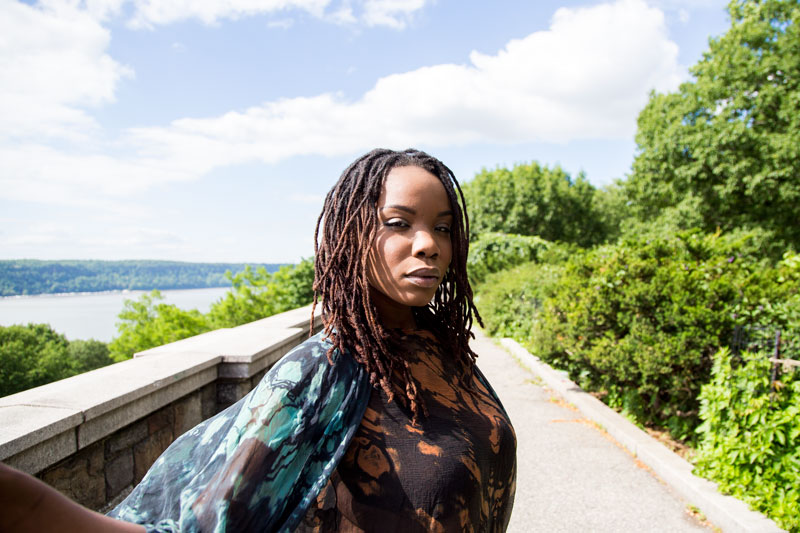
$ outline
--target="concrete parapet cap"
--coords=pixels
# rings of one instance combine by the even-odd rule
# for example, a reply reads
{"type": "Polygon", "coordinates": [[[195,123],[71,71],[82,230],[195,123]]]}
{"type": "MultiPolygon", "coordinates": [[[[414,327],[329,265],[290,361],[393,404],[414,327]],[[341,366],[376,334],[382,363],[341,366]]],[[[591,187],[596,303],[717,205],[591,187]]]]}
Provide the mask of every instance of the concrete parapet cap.
{"type": "MultiPolygon", "coordinates": [[[[0,398],[0,460],[7,461],[34,473],[90,444],[184,396],[220,378],[248,379],[272,364],[307,335],[311,309],[307,306],[234,328],[221,329],[144,351],[135,358],[12,395],[0,398]]],[[[317,326],[322,322],[318,310],[314,319],[317,326]]]]}
{"type": "Polygon", "coordinates": [[[75,409],[50,406],[18,404],[14,405],[0,405],[0,462],[8,458],[62,433],[74,430],[83,420],[83,413],[75,409]]]}
{"type": "Polygon", "coordinates": [[[86,419],[116,408],[140,397],[150,394],[155,390],[172,385],[191,375],[218,364],[222,360],[217,356],[210,356],[206,353],[181,353],[176,357],[141,360],[128,360],[15,394],[0,398],[0,408],[15,405],[23,405],[69,409],[84,413],[86,419]]]}
{"type": "Polygon", "coordinates": [[[267,354],[295,339],[305,331],[298,328],[273,328],[259,330],[234,328],[215,332],[220,334],[212,336],[202,335],[185,339],[161,346],[136,354],[136,359],[155,356],[175,356],[187,353],[202,353],[207,355],[220,356],[223,362],[250,362],[267,354]]]}
{"type": "MultiPolygon", "coordinates": [[[[263,327],[274,328],[303,328],[308,331],[311,315],[311,304],[303,307],[291,310],[246,324],[237,327],[240,328],[259,328],[263,327]]],[[[314,312],[315,326],[321,325],[321,307],[318,305],[314,312]]]]}
{"type": "MultiPolygon", "coordinates": [[[[287,343],[302,338],[301,332],[308,332],[311,306],[301,308],[285,312],[233,328],[220,329],[170,343],[137,353],[134,357],[138,358],[146,356],[185,353],[189,352],[204,353],[222,356],[225,363],[250,363],[280,348],[287,343]]],[[[321,324],[320,313],[318,309],[315,313],[315,325],[321,324]]]]}
{"type": "Polygon", "coordinates": [[[63,432],[74,432],[78,426],[143,398],[156,394],[163,395],[164,389],[175,389],[169,396],[180,396],[194,391],[194,380],[188,379],[218,365],[222,358],[202,353],[183,353],[177,357],[130,360],[115,364],[12,395],[0,398],[0,461],[63,432]],[[184,383],[189,383],[190,390],[184,390],[184,383]]]}

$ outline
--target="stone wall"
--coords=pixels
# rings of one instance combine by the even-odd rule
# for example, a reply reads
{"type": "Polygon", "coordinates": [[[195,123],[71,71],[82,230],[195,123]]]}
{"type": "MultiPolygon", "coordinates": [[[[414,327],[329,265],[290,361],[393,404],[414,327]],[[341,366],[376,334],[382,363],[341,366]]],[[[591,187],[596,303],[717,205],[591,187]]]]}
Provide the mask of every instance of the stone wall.
{"type": "MultiPolygon", "coordinates": [[[[120,500],[142,477],[155,460],[177,436],[239,399],[253,388],[272,364],[309,335],[310,307],[305,307],[234,328],[217,330],[139,353],[132,359],[0,399],[0,461],[35,475],[78,502],[94,509],[103,510],[120,500]]],[[[321,327],[319,316],[315,316],[315,331],[321,327]]]]}

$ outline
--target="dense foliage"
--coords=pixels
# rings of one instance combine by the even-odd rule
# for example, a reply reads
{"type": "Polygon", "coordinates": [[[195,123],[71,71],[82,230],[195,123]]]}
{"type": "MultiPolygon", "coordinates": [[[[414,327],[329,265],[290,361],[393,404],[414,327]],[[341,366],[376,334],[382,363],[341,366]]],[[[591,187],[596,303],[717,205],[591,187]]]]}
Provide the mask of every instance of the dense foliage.
{"type": "Polygon", "coordinates": [[[232,327],[254,321],[274,314],[306,305],[312,301],[313,295],[314,264],[312,259],[304,259],[299,264],[281,267],[277,272],[271,273],[262,267],[253,270],[249,267],[235,275],[227,274],[232,288],[223,298],[212,306],[208,314],[208,318],[213,327],[232,327]]]}
{"type": "Polygon", "coordinates": [[[659,215],[685,228],[697,226],[712,233],[716,229],[761,228],[772,234],[781,247],[800,248],[800,70],[800,2],[795,0],[733,1],[729,4],[732,26],[723,36],[711,40],[703,59],[690,70],[696,79],[682,84],[677,93],[653,94],[639,117],[637,137],[638,151],[626,188],[634,211],[642,221],[659,215]]]}
{"type": "Polygon", "coordinates": [[[800,360],[800,254],[787,254],[778,266],[776,281],[783,289],[783,298],[771,300],[765,299],[749,310],[737,309],[737,316],[746,328],[734,348],[744,350],[740,355],[724,347],[715,355],[711,381],[703,386],[700,396],[702,425],[698,429],[700,441],[696,463],[698,472],[718,482],[721,489],[746,501],[759,510],[766,512],[783,528],[796,532],[800,531],[800,450],[797,443],[800,438],[800,369],[773,364],[768,358],[777,354],[782,359],[800,360]]]}
{"type": "Polygon", "coordinates": [[[736,311],[756,309],[762,298],[784,296],[790,285],[778,283],[779,272],[767,268],[752,253],[745,235],[732,238],[690,232],[671,237],[633,239],[570,255],[563,265],[546,264],[521,266],[517,269],[493,275],[479,291],[479,308],[492,333],[510,334],[527,344],[537,356],[566,371],[585,388],[603,393],[607,402],[627,410],[642,423],[668,426],[676,437],[690,438],[697,424],[698,392],[710,373],[712,354],[729,342],[736,322],[736,311]]]}
{"type": "Polygon", "coordinates": [[[481,234],[470,246],[468,261],[468,270],[471,283],[479,283],[485,280],[486,275],[510,268],[517,265],[535,260],[545,253],[551,246],[549,242],[536,236],[506,234],[497,232],[481,234]]]}
{"type": "Polygon", "coordinates": [[[544,300],[552,294],[558,281],[561,277],[564,266],[556,263],[539,263],[534,261],[489,275],[483,284],[478,285],[475,300],[488,333],[493,336],[511,337],[529,347],[533,344],[534,325],[538,319],[544,300]]]}
{"type": "Polygon", "coordinates": [[[471,240],[486,232],[499,232],[513,234],[536,235],[546,240],[566,242],[587,246],[604,241],[609,230],[602,224],[606,219],[596,212],[595,197],[596,190],[581,173],[575,180],[560,168],[550,169],[534,163],[516,165],[512,169],[498,168],[492,171],[484,170],[463,186],[464,193],[469,212],[471,227],[471,240]]]}
{"type": "Polygon", "coordinates": [[[123,309],[118,316],[120,320],[117,325],[119,334],[110,342],[109,347],[112,357],[116,361],[121,361],[132,357],[134,353],[209,331],[212,329],[206,316],[195,310],[183,310],[174,305],[158,302],[163,298],[157,289],[148,294],[144,294],[137,300],[125,300],[123,309]]]}
{"type": "Polygon", "coordinates": [[[700,395],[702,424],[698,429],[701,441],[696,464],[698,473],[717,482],[722,490],[748,502],[753,508],[766,513],[783,528],[792,532],[800,532],[800,447],[796,444],[800,438],[800,370],[789,370],[783,373],[774,384],[770,384],[772,365],[764,354],[744,353],[735,358],[728,349],[722,349],[715,355],[711,381],[703,387],[700,395]]]}
{"type": "MultiPolygon", "coordinates": [[[[141,260],[119,261],[75,260],[68,261],[4,260],[0,262],[0,296],[74,292],[91,292],[111,290],[123,290],[182,289],[226,286],[228,281],[225,275],[226,271],[239,271],[245,268],[245,264],[223,263],[194,263],[141,260]]],[[[276,271],[280,265],[274,264],[256,265],[270,272],[276,271]]]]}
{"type": "Polygon", "coordinates": [[[111,363],[108,349],[104,343],[94,340],[69,342],[64,336],[56,332],[48,324],[29,324],[25,325],[0,326],[0,396],[5,396],[103,366],[111,363]]]}

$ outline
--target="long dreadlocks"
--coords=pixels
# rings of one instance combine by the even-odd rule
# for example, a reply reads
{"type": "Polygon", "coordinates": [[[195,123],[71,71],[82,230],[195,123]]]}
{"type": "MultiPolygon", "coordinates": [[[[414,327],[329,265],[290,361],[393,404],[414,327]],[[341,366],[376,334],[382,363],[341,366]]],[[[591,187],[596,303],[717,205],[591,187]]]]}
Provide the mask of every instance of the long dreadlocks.
{"type": "Polygon", "coordinates": [[[334,345],[327,355],[331,363],[333,350],[348,351],[366,370],[374,387],[380,386],[391,400],[395,396],[392,384],[393,374],[399,377],[398,385],[404,390],[416,424],[419,414],[427,412],[421,401],[407,361],[391,348],[392,333],[380,324],[375,306],[371,301],[367,273],[367,260],[377,232],[377,204],[387,174],[395,167],[414,166],[422,168],[438,178],[446,191],[454,216],[451,234],[453,254],[450,265],[432,300],[426,307],[414,308],[413,313],[418,324],[430,329],[461,366],[465,383],[470,384],[476,355],[469,346],[473,316],[481,323],[481,319],[474,305],[466,271],[469,225],[462,192],[451,170],[435,158],[423,152],[411,149],[400,152],[384,149],[376,149],[359,158],[346,169],[327,196],[315,229],[315,254],[314,309],[320,300],[325,333],[334,345]]]}

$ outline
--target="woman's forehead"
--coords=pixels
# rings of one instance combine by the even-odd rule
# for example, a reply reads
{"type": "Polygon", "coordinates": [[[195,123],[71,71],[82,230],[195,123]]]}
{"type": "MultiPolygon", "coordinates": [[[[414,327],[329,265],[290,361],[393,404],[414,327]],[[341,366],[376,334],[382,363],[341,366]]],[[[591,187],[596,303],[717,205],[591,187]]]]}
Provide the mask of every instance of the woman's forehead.
{"type": "Polygon", "coordinates": [[[444,186],[437,177],[425,169],[414,166],[404,166],[391,169],[383,181],[379,198],[378,206],[397,204],[411,207],[411,204],[439,204],[444,209],[450,209],[450,201],[444,186]]]}

